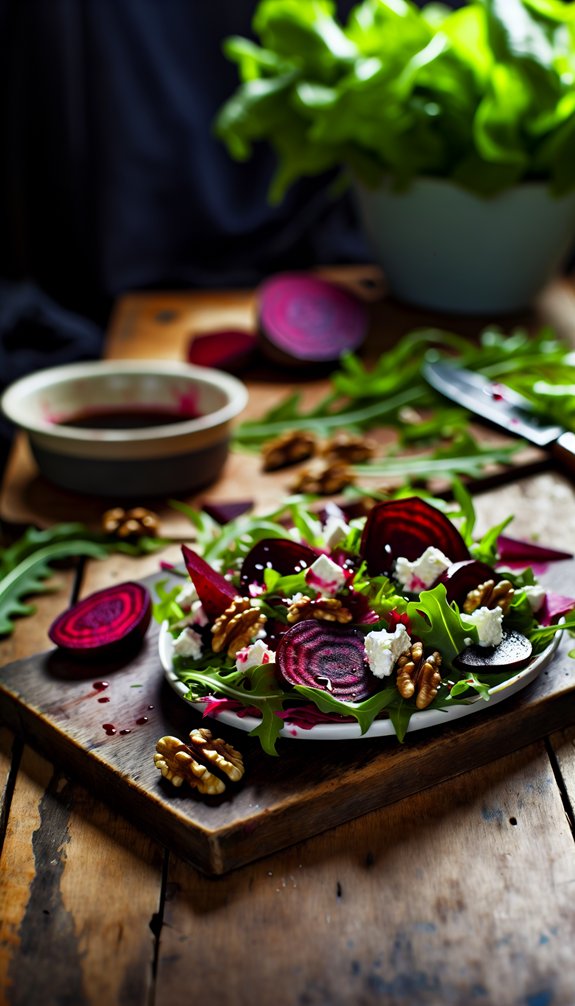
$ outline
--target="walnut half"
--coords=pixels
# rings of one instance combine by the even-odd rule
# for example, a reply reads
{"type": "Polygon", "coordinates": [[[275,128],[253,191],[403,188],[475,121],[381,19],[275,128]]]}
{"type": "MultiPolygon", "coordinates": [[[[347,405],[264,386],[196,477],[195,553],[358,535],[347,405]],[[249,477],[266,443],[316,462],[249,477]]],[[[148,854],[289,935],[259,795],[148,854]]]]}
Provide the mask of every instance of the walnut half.
{"type": "Polygon", "coordinates": [[[415,695],[415,703],[418,710],[426,709],[436,696],[441,680],[439,669],[442,659],[440,654],[437,650],[425,658],[422,642],[415,642],[410,648],[409,652],[399,657],[396,664],[397,671],[396,682],[397,688],[401,696],[405,699],[410,699],[415,695]]]}
{"type": "Polygon", "coordinates": [[[238,782],[244,774],[244,765],[241,753],[220,738],[213,739],[210,731],[205,728],[191,730],[187,744],[176,737],[167,735],[158,740],[154,757],[154,764],[164,777],[178,788],[185,782],[202,793],[208,795],[217,795],[225,792],[226,784],[221,775],[225,775],[230,782],[238,782]],[[212,768],[221,774],[214,774],[212,768]]]}
{"type": "Polygon", "coordinates": [[[248,598],[237,596],[215,621],[212,627],[212,650],[217,653],[226,652],[228,656],[234,658],[239,651],[255,639],[267,620],[266,615],[256,607],[252,607],[248,598]]]}

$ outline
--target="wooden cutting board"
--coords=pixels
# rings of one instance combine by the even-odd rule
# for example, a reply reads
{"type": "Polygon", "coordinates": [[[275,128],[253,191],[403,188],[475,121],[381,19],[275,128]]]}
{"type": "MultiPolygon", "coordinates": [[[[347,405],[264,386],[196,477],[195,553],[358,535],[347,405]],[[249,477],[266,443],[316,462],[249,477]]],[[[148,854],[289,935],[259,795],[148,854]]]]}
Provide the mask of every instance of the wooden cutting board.
{"type": "MultiPolygon", "coordinates": [[[[6,666],[0,670],[0,716],[11,728],[155,838],[208,874],[221,874],[504,755],[575,721],[575,661],[567,655],[574,641],[564,638],[552,663],[526,689],[498,705],[444,727],[410,733],[403,745],[391,738],[329,742],[280,740],[278,759],[264,755],[258,742],[244,733],[207,720],[203,722],[242,751],[246,764],[245,780],[223,798],[202,799],[187,787],[177,790],[163,780],[152,762],[157,738],[169,733],[185,739],[191,727],[202,724],[201,715],[176,695],[164,679],[157,653],[158,626],[151,626],[141,651],[125,665],[78,663],[51,651],[6,666]]],[[[559,592],[575,597],[575,560],[553,564],[553,576],[543,577],[559,592]]]]}

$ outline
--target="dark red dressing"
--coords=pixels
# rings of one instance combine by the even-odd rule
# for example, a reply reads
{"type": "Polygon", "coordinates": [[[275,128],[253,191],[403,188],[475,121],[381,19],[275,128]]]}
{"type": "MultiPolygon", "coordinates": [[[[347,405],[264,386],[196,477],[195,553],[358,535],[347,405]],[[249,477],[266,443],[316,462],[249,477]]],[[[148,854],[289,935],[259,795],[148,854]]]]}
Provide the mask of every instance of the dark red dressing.
{"type": "Polygon", "coordinates": [[[161,406],[138,408],[134,407],[118,408],[87,409],[57,421],[57,425],[85,429],[142,429],[155,426],[164,426],[185,421],[189,419],[198,418],[199,413],[190,411],[183,412],[161,406]]]}

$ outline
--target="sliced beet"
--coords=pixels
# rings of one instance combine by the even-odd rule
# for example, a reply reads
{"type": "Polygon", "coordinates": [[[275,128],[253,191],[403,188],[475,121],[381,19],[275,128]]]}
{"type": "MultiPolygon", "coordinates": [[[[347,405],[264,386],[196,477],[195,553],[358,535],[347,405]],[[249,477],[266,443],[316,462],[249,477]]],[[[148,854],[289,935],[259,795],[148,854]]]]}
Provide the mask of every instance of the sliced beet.
{"type": "Polygon", "coordinates": [[[504,535],[500,535],[497,542],[500,562],[528,563],[564,560],[573,558],[573,554],[568,552],[554,549],[515,539],[504,535]]]}
{"type": "Polygon", "coordinates": [[[219,524],[223,525],[249,511],[253,508],[253,500],[241,500],[243,501],[204,502],[202,509],[219,524]]]}
{"type": "Polygon", "coordinates": [[[311,547],[290,539],[262,539],[257,542],[243,560],[240,576],[240,584],[245,591],[251,583],[264,584],[264,570],[272,568],[282,576],[297,573],[311,565],[318,558],[318,553],[311,547]]]}
{"type": "Polygon", "coordinates": [[[461,609],[468,594],[480,584],[488,580],[499,581],[499,576],[488,564],[472,559],[467,559],[452,564],[438,577],[434,586],[438,583],[443,583],[446,588],[446,595],[449,603],[455,601],[461,609]]]}
{"type": "Polygon", "coordinates": [[[257,348],[257,340],[255,334],[244,330],[228,329],[194,335],[189,341],[186,353],[187,362],[195,365],[210,367],[233,373],[239,372],[247,365],[257,348]]]}
{"type": "Polygon", "coordinates": [[[84,598],[58,616],[49,629],[49,637],[56,646],[79,656],[101,656],[134,645],[143,639],[150,623],[152,608],[150,593],[142,583],[127,581],[98,591],[84,598]]]}
{"type": "Polygon", "coordinates": [[[338,700],[356,702],[366,698],[376,690],[378,683],[365,661],[365,637],[358,629],[329,626],[315,619],[307,619],[297,623],[281,636],[276,651],[276,666],[283,679],[291,686],[303,685],[324,690],[338,700]]]}
{"type": "Polygon", "coordinates": [[[237,593],[233,585],[218,572],[213,569],[205,560],[187,546],[182,544],[182,552],[187,571],[191,578],[208,619],[213,620],[223,613],[237,593]]]}
{"type": "Polygon", "coordinates": [[[263,352],[274,362],[293,367],[304,367],[310,364],[325,364],[337,361],[344,352],[357,350],[367,335],[368,319],[367,310],[364,303],[348,291],[328,281],[302,273],[283,273],[266,280],[259,289],[258,304],[260,343],[263,352]]]}
{"type": "Polygon", "coordinates": [[[532,654],[532,644],[525,636],[516,631],[504,632],[501,643],[496,646],[482,646],[474,644],[462,651],[454,661],[454,665],[460,670],[478,673],[497,673],[509,669],[510,673],[520,670],[528,664],[532,654]]]}
{"type": "Polygon", "coordinates": [[[396,559],[403,556],[410,561],[418,559],[428,547],[434,546],[443,552],[453,563],[470,558],[468,549],[462,537],[451,521],[436,508],[417,496],[403,499],[381,502],[374,505],[368,514],[361,541],[360,552],[367,565],[368,573],[372,576],[382,574],[391,575],[396,559]]]}

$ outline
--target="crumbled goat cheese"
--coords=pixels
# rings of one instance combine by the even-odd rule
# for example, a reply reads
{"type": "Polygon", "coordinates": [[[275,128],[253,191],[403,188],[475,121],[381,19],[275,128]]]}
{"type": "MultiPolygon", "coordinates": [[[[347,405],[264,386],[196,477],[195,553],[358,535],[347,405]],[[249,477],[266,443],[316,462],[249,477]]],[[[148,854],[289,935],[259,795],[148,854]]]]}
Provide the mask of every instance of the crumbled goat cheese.
{"type": "Polygon", "coordinates": [[[198,595],[194,585],[192,582],[187,582],[180,590],[176,596],[175,601],[185,612],[191,610],[193,603],[198,601],[198,595]]]}
{"type": "Polygon", "coordinates": [[[365,651],[367,660],[372,673],[379,679],[390,675],[398,658],[409,651],[411,644],[411,639],[404,625],[400,622],[393,633],[383,630],[369,632],[365,639],[365,651]]]}
{"type": "Polygon", "coordinates": [[[305,576],[305,581],[309,586],[327,596],[334,596],[342,585],[346,582],[346,577],[342,568],[326,555],[320,555],[306,571],[305,576]]]}
{"type": "Polygon", "coordinates": [[[174,653],[183,657],[191,657],[198,660],[201,657],[203,648],[201,636],[191,628],[187,626],[175,640],[173,645],[174,653]]]}
{"type": "Polygon", "coordinates": [[[523,589],[532,611],[535,613],[542,608],[546,597],[546,590],[540,585],[526,585],[523,589]]]}
{"type": "Polygon", "coordinates": [[[431,586],[440,575],[452,564],[450,559],[442,552],[434,546],[429,546],[417,560],[411,561],[404,557],[398,557],[395,566],[395,577],[405,590],[411,594],[431,586]]]}
{"type": "Polygon", "coordinates": [[[236,668],[239,670],[246,670],[267,663],[275,663],[275,652],[271,650],[263,640],[259,639],[254,643],[241,649],[236,655],[236,668]]]}
{"type": "Polygon", "coordinates": [[[208,624],[209,620],[205,612],[201,601],[198,600],[193,602],[191,607],[182,620],[182,624],[189,626],[204,626],[208,624]]]}
{"type": "Polygon", "coordinates": [[[351,527],[341,518],[332,515],[328,517],[323,530],[325,544],[326,548],[331,550],[347,537],[351,527]]]}
{"type": "MultiPolygon", "coordinates": [[[[502,640],[503,632],[502,628],[503,612],[501,608],[497,606],[492,609],[485,607],[481,607],[469,614],[464,615],[465,620],[473,623],[476,627],[478,631],[478,643],[482,646],[497,646],[502,640]]],[[[467,645],[474,643],[473,640],[469,639],[465,641],[467,645]]]]}

